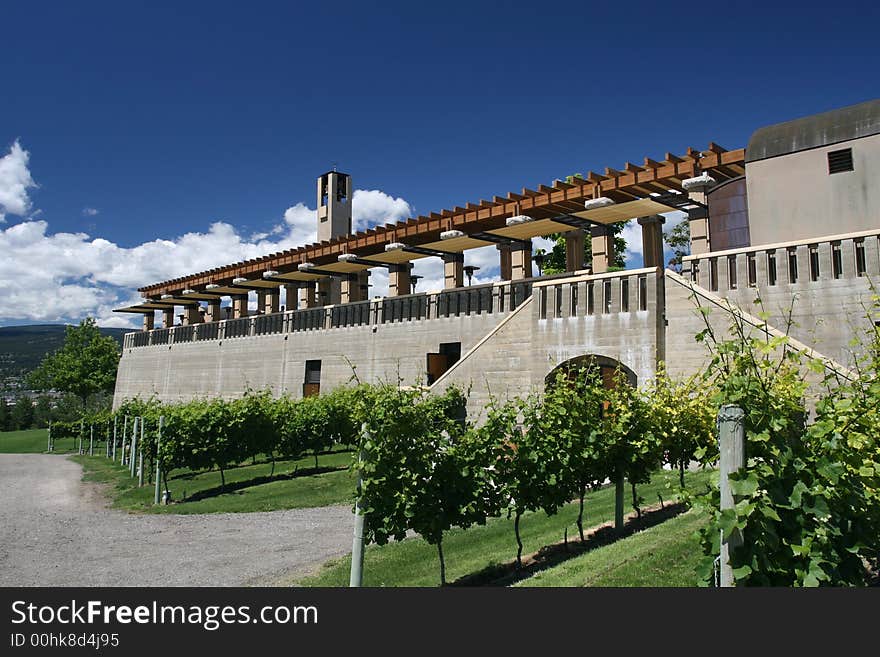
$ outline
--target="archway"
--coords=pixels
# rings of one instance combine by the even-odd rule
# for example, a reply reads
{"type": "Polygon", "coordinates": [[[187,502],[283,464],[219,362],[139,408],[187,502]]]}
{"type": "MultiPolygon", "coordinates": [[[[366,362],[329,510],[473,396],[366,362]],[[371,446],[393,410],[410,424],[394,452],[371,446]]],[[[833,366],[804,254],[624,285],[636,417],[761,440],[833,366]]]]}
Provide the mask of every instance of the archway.
{"type": "Polygon", "coordinates": [[[633,387],[637,386],[638,378],[632,370],[618,360],[601,355],[591,354],[572,358],[561,363],[548,373],[544,380],[545,388],[551,386],[556,382],[558,373],[562,372],[567,379],[572,379],[576,376],[578,371],[585,369],[590,370],[598,368],[606,388],[612,388],[615,384],[615,374],[618,370],[624,375],[628,384],[633,387]]]}

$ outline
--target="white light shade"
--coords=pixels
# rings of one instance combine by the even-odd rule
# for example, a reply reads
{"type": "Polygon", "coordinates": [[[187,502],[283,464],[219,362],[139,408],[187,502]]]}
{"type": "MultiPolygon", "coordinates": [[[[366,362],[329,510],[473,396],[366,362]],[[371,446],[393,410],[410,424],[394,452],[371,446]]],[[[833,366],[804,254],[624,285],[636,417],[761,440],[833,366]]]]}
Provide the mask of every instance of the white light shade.
{"type": "Polygon", "coordinates": [[[195,290],[191,289],[186,289],[182,291],[182,295],[193,294],[195,293],[195,290]]]}
{"type": "Polygon", "coordinates": [[[314,264],[310,262],[303,262],[305,263],[300,263],[297,267],[299,271],[307,271],[310,269],[314,268],[314,264]]]}
{"type": "Polygon", "coordinates": [[[241,277],[237,277],[232,280],[232,284],[235,285],[246,283],[249,281],[245,278],[241,277]]]}
{"type": "Polygon", "coordinates": [[[262,274],[263,278],[270,278],[278,275],[279,272],[278,272],[274,270],[267,270],[262,274]]]}
{"type": "Polygon", "coordinates": [[[206,290],[219,288],[221,286],[220,285],[212,283],[208,284],[205,287],[206,290]]]}
{"type": "Polygon", "coordinates": [[[440,239],[445,240],[463,237],[467,236],[465,233],[459,230],[449,230],[440,233],[440,239]]]}
{"type": "Polygon", "coordinates": [[[506,220],[506,226],[512,226],[533,221],[535,219],[526,215],[517,215],[511,217],[506,220]]]}
{"type": "Polygon", "coordinates": [[[686,191],[696,190],[698,191],[706,189],[715,184],[716,180],[705,172],[699,176],[683,180],[681,184],[686,191]]]}
{"type": "Polygon", "coordinates": [[[173,299],[173,295],[169,294],[164,294],[160,296],[160,299],[173,299]]]}
{"type": "Polygon", "coordinates": [[[615,202],[613,199],[606,197],[598,197],[593,199],[589,199],[584,202],[584,206],[586,210],[592,210],[600,208],[609,206],[615,204],[615,202]]]}
{"type": "Polygon", "coordinates": [[[385,252],[391,251],[398,250],[405,248],[406,246],[405,244],[397,242],[393,242],[385,245],[385,252]]]}
{"type": "Polygon", "coordinates": [[[357,259],[359,257],[355,254],[351,253],[343,253],[338,256],[338,262],[349,262],[357,259]]]}

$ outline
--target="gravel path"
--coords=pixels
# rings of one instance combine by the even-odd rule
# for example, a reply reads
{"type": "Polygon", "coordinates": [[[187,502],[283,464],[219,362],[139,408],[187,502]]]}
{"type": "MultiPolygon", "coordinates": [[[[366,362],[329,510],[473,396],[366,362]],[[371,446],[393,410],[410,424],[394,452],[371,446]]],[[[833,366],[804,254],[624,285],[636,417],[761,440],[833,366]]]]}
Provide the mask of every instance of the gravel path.
{"type": "Polygon", "coordinates": [[[130,514],[109,508],[100,485],[81,482],[82,467],[60,455],[0,454],[0,586],[214,586],[271,585],[283,579],[289,581],[314,571],[327,559],[350,552],[353,522],[350,506],[340,506],[255,513],[187,515],[130,514]]]}

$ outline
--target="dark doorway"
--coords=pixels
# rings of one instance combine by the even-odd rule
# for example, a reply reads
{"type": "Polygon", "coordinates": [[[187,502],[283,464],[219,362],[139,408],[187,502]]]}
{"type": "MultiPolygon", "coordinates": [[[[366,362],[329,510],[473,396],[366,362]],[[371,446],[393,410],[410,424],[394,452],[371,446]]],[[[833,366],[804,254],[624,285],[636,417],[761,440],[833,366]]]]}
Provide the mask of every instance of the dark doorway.
{"type": "Polygon", "coordinates": [[[441,343],[437,352],[427,354],[427,384],[431,385],[455,364],[461,357],[461,342],[453,343],[441,343]]]}
{"type": "Polygon", "coordinates": [[[303,397],[315,396],[320,394],[321,364],[321,360],[307,360],[305,367],[305,375],[303,387],[303,397]]]}

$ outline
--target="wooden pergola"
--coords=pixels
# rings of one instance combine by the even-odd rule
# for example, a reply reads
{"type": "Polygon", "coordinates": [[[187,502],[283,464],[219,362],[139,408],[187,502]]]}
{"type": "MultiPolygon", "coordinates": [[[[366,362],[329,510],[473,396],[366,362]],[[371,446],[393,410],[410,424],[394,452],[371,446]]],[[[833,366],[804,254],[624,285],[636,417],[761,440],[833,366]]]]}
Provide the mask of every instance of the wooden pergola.
{"type": "MultiPolygon", "coordinates": [[[[169,294],[178,303],[231,294],[243,294],[252,289],[276,287],[287,282],[317,280],[327,276],[354,273],[372,267],[399,264],[423,257],[440,256],[498,243],[510,243],[598,224],[605,225],[683,207],[689,197],[682,187],[682,181],[707,172],[719,182],[743,175],[745,171],[745,149],[727,150],[711,142],[705,152],[690,148],[681,157],[668,152],[661,162],[646,157],[640,166],[627,161],[622,170],[606,168],[604,174],[590,172],[585,176],[508,194],[382,226],[341,237],[212,269],[139,288],[143,296],[153,301],[169,294]],[[585,211],[584,202],[601,197],[611,198],[616,204],[585,211]],[[508,225],[508,218],[526,215],[530,220],[508,225]]],[[[149,310],[141,306],[131,312],[149,310]]]]}

